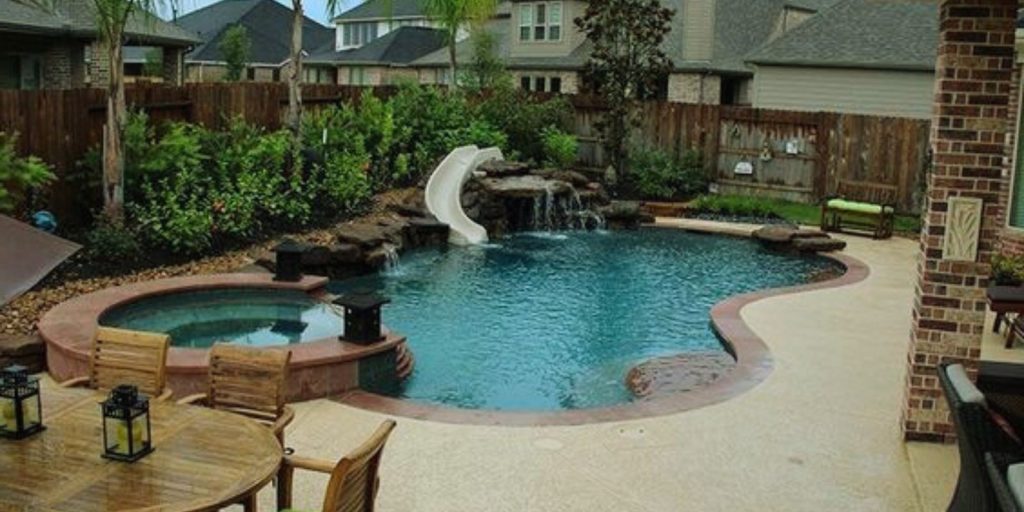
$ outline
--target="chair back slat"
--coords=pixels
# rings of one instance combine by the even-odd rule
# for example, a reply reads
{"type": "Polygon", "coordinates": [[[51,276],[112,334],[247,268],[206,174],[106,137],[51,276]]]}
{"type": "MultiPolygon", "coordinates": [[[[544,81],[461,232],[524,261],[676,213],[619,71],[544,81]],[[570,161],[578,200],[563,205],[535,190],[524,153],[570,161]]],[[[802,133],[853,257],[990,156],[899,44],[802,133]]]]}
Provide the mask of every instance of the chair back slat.
{"type": "Polygon", "coordinates": [[[395,425],[394,421],[389,420],[384,422],[370,438],[354,451],[339,461],[332,473],[327,490],[323,510],[325,512],[373,512],[375,505],[375,496],[377,488],[377,477],[383,448],[395,425]]]}
{"type": "Polygon", "coordinates": [[[291,355],[290,350],[260,349],[249,347],[225,344],[218,344],[211,348],[209,372],[209,403],[210,407],[244,415],[265,423],[273,423],[281,414],[284,408],[288,367],[291,355]]]}
{"type": "Polygon", "coordinates": [[[102,327],[97,328],[90,360],[90,384],[95,389],[107,391],[118,385],[125,384],[135,385],[141,392],[155,397],[163,393],[166,382],[166,361],[171,338],[166,334],[102,327]]]}

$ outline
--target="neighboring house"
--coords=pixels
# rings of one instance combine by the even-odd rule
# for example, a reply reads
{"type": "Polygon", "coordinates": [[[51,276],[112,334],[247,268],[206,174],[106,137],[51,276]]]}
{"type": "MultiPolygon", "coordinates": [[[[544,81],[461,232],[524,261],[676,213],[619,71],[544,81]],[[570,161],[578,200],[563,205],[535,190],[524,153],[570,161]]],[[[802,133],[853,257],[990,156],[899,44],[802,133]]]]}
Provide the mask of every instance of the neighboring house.
{"type": "Polygon", "coordinates": [[[844,0],[751,55],[748,60],[755,68],[753,103],[755,107],[792,110],[841,112],[931,119],[935,84],[935,66],[939,32],[938,3],[919,0],[890,0],[886,2],[863,0],[844,0]]]}
{"type": "Polygon", "coordinates": [[[407,26],[437,28],[437,23],[433,21],[424,13],[421,0],[368,0],[334,18],[336,29],[335,50],[339,51],[357,48],[383,36],[398,28],[407,26]]]}
{"type": "MultiPolygon", "coordinates": [[[[96,23],[98,17],[92,0],[60,0],[51,8],[41,7],[42,3],[10,0],[0,0],[0,79],[0,88],[29,89],[56,88],[60,89],[90,86],[105,87],[109,74],[105,47],[99,40],[96,23]]],[[[147,14],[136,14],[129,20],[126,30],[126,45],[150,45],[162,52],[162,80],[171,83],[182,83],[183,53],[199,40],[194,36],[174,25],[147,14]]]]}
{"type": "Polygon", "coordinates": [[[436,70],[430,70],[427,76],[421,77],[417,69],[408,67],[410,63],[445,46],[444,34],[441,30],[417,26],[401,26],[357,48],[340,51],[335,51],[332,44],[311,55],[305,61],[307,66],[323,69],[335,69],[337,73],[337,83],[347,85],[360,85],[365,86],[391,84],[403,79],[429,83],[443,82],[443,77],[437,75],[436,70]]]}
{"type": "MultiPolygon", "coordinates": [[[[800,24],[820,10],[833,4],[835,0],[664,0],[662,4],[676,10],[663,49],[673,62],[674,68],[664,87],[663,96],[672,101],[717,104],[749,104],[754,69],[745,62],[745,56],[800,24]]],[[[590,44],[574,24],[574,19],[584,14],[587,3],[577,0],[535,1],[513,0],[502,4],[499,14],[487,27],[499,37],[499,54],[521,87],[533,90],[573,93],[584,87],[580,74],[589,56],[590,44]]],[[[418,60],[412,65],[421,68],[446,67],[448,58],[443,50],[418,60]]],[[[457,59],[464,63],[471,59],[472,51],[469,40],[458,46],[457,59]]]]}
{"type": "MultiPolygon", "coordinates": [[[[220,44],[227,30],[236,24],[245,27],[250,41],[249,61],[244,79],[258,81],[278,81],[286,79],[291,50],[292,10],[274,0],[222,0],[179,17],[175,23],[201,40],[194,50],[186,55],[187,81],[217,81],[225,79],[227,68],[220,50],[220,44]]],[[[303,48],[306,56],[334,40],[334,31],[306,17],[303,26],[303,48]]],[[[303,66],[304,81],[308,83],[335,83],[334,70],[303,66]]]]}

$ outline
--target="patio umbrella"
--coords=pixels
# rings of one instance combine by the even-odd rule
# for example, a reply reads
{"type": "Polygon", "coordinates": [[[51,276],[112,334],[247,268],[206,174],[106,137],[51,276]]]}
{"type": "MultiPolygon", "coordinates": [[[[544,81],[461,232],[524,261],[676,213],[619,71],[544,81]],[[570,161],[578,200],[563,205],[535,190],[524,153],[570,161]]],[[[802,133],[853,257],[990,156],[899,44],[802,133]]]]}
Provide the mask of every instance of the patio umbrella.
{"type": "Polygon", "coordinates": [[[0,214],[0,305],[5,305],[29,289],[41,280],[59,264],[80,249],[79,245],[35,228],[6,216],[0,214]]]}

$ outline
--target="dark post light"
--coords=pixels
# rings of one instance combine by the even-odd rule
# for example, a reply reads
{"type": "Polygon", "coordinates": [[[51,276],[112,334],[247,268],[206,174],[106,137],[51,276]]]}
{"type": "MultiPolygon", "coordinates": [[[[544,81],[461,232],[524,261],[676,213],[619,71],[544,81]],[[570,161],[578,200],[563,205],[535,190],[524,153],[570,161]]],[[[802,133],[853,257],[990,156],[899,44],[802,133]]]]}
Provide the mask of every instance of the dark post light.
{"type": "Polygon", "coordinates": [[[344,332],[340,338],[341,340],[365,345],[383,340],[381,328],[381,307],[391,300],[368,290],[359,290],[343,296],[335,300],[334,304],[341,306],[344,310],[344,332]]]}
{"type": "Polygon", "coordinates": [[[301,281],[303,277],[302,268],[302,254],[306,251],[306,247],[292,239],[286,238],[278,245],[274,249],[276,255],[274,281],[295,282],[301,281]]]}
{"type": "Polygon", "coordinates": [[[119,385],[112,390],[107,400],[101,403],[103,422],[104,458],[128,462],[135,462],[153,451],[148,398],[144,395],[140,394],[135,386],[127,385],[119,385]]]}
{"type": "Polygon", "coordinates": [[[12,439],[22,439],[37,433],[43,430],[40,392],[38,378],[30,377],[26,368],[19,365],[11,365],[3,370],[0,374],[0,437],[12,439]]]}

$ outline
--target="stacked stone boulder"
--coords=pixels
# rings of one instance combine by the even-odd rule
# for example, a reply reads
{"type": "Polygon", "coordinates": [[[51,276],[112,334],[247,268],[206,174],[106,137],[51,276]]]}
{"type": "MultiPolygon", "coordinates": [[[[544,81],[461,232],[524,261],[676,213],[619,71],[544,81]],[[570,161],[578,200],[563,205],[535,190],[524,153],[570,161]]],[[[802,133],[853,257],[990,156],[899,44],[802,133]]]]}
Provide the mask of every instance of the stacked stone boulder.
{"type": "Polygon", "coordinates": [[[753,232],[753,237],[766,247],[775,250],[802,252],[829,252],[842,250],[847,246],[845,241],[833,238],[826,233],[816,230],[804,230],[792,225],[767,225],[753,232]]]}

